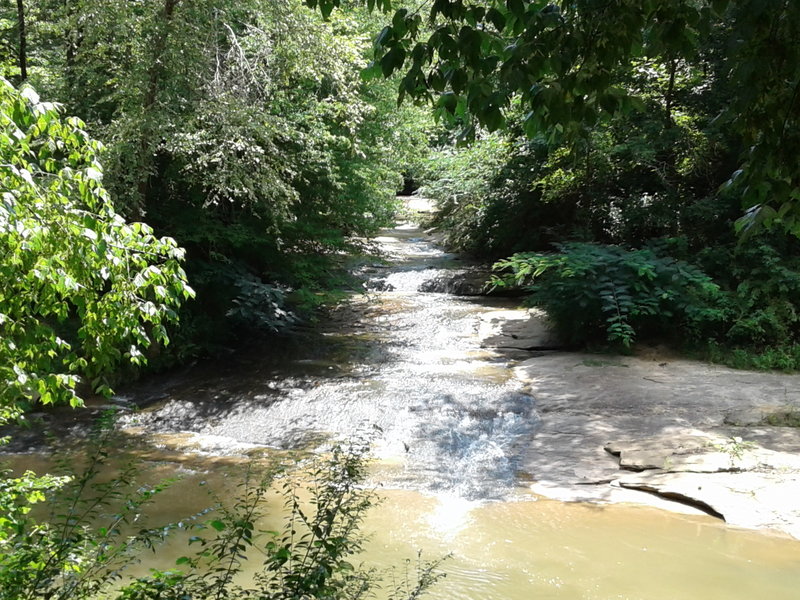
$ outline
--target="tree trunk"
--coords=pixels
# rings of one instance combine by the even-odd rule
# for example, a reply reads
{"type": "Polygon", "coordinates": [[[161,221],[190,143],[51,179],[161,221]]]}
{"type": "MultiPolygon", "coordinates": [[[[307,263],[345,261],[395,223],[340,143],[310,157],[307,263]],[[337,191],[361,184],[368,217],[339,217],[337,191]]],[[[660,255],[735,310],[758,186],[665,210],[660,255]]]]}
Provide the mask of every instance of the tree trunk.
{"type": "Polygon", "coordinates": [[[671,128],[674,123],[672,117],[673,98],[675,83],[675,79],[677,67],[677,59],[671,59],[669,63],[669,77],[668,86],[665,95],[665,107],[666,127],[671,128]]]}
{"type": "Polygon", "coordinates": [[[163,25],[162,31],[156,39],[154,44],[153,59],[148,74],[148,84],[143,103],[144,109],[149,109],[154,105],[157,98],[157,92],[162,70],[162,58],[167,46],[168,38],[168,28],[176,7],[180,0],[165,0],[161,18],[163,25]]]}
{"type": "Polygon", "coordinates": [[[77,65],[78,53],[83,42],[83,28],[77,16],[74,3],[70,0],[64,0],[64,13],[67,25],[64,32],[65,54],[65,77],[67,85],[67,89],[70,96],[74,100],[77,94],[77,65]]]}
{"type": "Polygon", "coordinates": [[[19,48],[18,57],[20,72],[20,82],[27,81],[27,36],[25,18],[25,9],[23,0],[17,0],[17,17],[19,37],[19,48]]]}
{"type": "Polygon", "coordinates": [[[161,22],[161,29],[154,41],[152,61],[148,70],[147,84],[142,103],[145,121],[140,140],[140,165],[143,171],[137,187],[138,195],[137,206],[133,207],[133,218],[141,218],[144,214],[144,206],[149,189],[151,174],[150,169],[152,161],[152,138],[153,134],[149,129],[149,122],[147,113],[154,108],[158,97],[158,89],[163,73],[163,56],[166,50],[169,36],[169,25],[174,13],[174,11],[180,0],[165,0],[160,16],[161,22]]]}

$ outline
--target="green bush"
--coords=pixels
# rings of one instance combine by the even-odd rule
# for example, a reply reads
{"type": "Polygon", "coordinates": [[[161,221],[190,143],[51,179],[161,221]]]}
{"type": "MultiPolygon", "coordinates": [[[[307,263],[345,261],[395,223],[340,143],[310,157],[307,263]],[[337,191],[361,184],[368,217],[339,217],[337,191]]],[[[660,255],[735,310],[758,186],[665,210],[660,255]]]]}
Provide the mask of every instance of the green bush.
{"type": "MultiPolygon", "coordinates": [[[[707,228],[709,221],[684,218],[684,210],[715,192],[720,182],[718,170],[726,172],[729,149],[719,135],[707,129],[707,119],[692,111],[676,113],[668,127],[659,111],[660,94],[649,88],[648,111],[597,124],[572,144],[553,143],[542,137],[528,139],[512,127],[508,132],[484,137],[468,148],[436,151],[422,173],[423,193],[438,200],[442,213],[438,220],[451,247],[494,259],[521,251],[542,251],[561,241],[584,241],[640,247],[652,239],[707,228]]],[[[731,222],[714,220],[716,232],[732,230],[732,223],[741,213],[736,199],[727,198],[728,211],[732,206],[731,222]]]]}
{"type": "Polygon", "coordinates": [[[717,244],[700,250],[694,257],[698,264],[719,283],[721,290],[721,307],[724,317],[716,323],[710,323],[697,334],[699,341],[704,342],[703,353],[706,358],[740,368],[773,369],[791,371],[800,369],[800,261],[800,241],[779,232],[766,236],[762,235],[739,243],[717,244]]]}
{"type": "Polygon", "coordinates": [[[487,201],[493,194],[493,183],[513,154],[514,149],[507,136],[497,133],[476,141],[470,147],[460,148],[442,147],[432,152],[427,161],[421,164],[414,176],[421,182],[420,195],[436,200],[438,212],[434,222],[444,230],[446,245],[459,250],[475,251],[480,248],[485,237],[487,201]]]}
{"type": "Polygon", "coordinates": [[[544,309],[552,320],[556,329],[568,343],[582,344],[605,337],[608,341],[628,348],[639,335],[663,334],[683,327],[688,331],[697,326],[723,317],[718,307],[719,289],[706,274],[686,262],[659,256],[651,249],[627,250],[617,246],[582,243],[559,244],[557,253],[520,253],[496,263],[493,268],[501,273],[493,278],[493,285],[500,287],[520,287],[529,293],[527,303],[544,309]]]}

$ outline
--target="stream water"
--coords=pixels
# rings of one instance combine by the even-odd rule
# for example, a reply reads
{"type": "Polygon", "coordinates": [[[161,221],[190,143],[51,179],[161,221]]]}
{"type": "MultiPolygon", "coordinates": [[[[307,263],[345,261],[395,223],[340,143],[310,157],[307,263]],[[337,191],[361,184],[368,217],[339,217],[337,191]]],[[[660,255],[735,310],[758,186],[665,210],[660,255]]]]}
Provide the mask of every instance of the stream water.
{"type": "Polygon", "coordinates": [[[308,448],[327,438],[373,437],[377,462],[372,477],[386,500],[371,512],[365,528],[374,534],[363,558],[369,564],[386,567],[421,551],[431,558],[453,553],[443,568],[449,575],[430,596],[439,599],[490,600],[644,598],[790,599],[800,597],[800,543],[789,539],[726,527],[721,521],[702,515],[682,515],[637,506],[570,504],[538,499],[525,486],[532,475],[520,472],[517,458],[535,433],[539,422],[535,401],[509,373],[516,356],[479,348],[476,332],[481,313],[509,304],[505,301],[418,292],[421,285],[463,268],[459,258],[440,251],[414,224],[403,224],[376,239],[386,260],[361,266],[373,292],[353,297],[310,333],[269,352],[254,351],[223,364],[207,364],[133,388],[116,401],[148,405],[124,418],[124,428],[150,441],[152,473],[168,475],[178,467],[186,476],[159,505],[164,517],[181,517],[207,501],[194,487],[200,479],[224,488],[227,463],[275,449],[308,448]]]}
{"type": "MultiPolygon", "coordinates": [[[[459,259],[438,249],[413,225],[403,225],[375,239],[389,265],[377,262],[361,266],[370,287],[382,289],[348,302],[301,345],[287,350],[282,360],[262,364],[257,356],[245,359],[223,372],[215,370],[180,378],[176,385],[159,386],[164,398],[151,408],[124,419],[126,426],[164,435],[165,443],[183,444],[211,454],[236,453],[259,447],[286,449],[304,447],[331,436],[341,440],[363,435],[373,439],[382,483],[393,487],[451,494],[466,500],[503,500],[518,486],[516,458],[519,449],[534,434],[539,419],[532,399],[510,375],[508,356],[479,348],[475,332],[480,314],[496,307],[484,298],[457,297],[439,293],[419,293],[420,285],[460,268],[459,259]]],[[[125,400],[142,402],[135,392],[125,400]]]]}

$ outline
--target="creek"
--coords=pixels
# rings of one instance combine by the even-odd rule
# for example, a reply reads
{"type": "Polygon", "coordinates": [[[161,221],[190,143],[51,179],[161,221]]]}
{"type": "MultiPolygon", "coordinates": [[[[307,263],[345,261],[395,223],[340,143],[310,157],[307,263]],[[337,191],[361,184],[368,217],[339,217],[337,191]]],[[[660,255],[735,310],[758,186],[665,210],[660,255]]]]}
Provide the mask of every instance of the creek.
{"type": "Polygon", "coordinates": [[[370,513],[364,528],[373,535],[362,560],[383,568],[422,551],[429,559],[452,553],[442,568],[449,575],[430,594],[435,599],[493,600],[629,598],[665,599],[684,598],[797,598],[800,587],[800,543],[787,538],[731,528],[707,515],[674,513],[640,506],[566,503],[538,498],[528,488],[535,474],[523,472],[519,460],[541,422],[535,402],[509,368],[527,354],[481,349],[475,332],[481,313],[514,304],[507,300],[418,291],[423,284],[465,268],[462,260],[439,249],[415,224],[404,223],[376,238],[385,260],[364,264],[360,269],[373,291],[351,298],[310,331],[276,348],[254,349],[229,361],[201,365],[129,388],[116,402],[147,406],[123,418],[124,430],[147,441],[151,473],[169,475],[178,470],[185,476],[157,506],[161,518],[181,518],[207,500],[195,490],[200,480],[224,490],[228,464],[276,451],[310,448],[329,438],[372,437],[376,460],[371,483],[380,486],[385,501],[370,513]]]}

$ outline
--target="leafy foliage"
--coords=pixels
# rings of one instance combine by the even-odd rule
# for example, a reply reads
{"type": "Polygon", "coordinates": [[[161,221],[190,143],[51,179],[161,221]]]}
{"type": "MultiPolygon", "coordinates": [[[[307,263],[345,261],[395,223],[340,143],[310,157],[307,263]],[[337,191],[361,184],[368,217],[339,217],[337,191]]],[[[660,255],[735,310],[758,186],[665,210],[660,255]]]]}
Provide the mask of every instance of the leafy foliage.
{"type": "MultiPolygon", "coordinates": [[[[295,303],[312,297],[329,285],[341,254],[359,249],[353,239],[366,236],[390,220],[402,173],[427,147],[428,119],[420,107],[397,108],[392,81],[363,81],[358,74],[365,65],[374,18],[350,5],[326,20],[297,0],[202,0],[152,0],[131,4],[112,0],[63,2],[43,0],[28,13],[30,80],[89,122],[92,134],[106,142],[105,182],[120,212],[137,220],[144,219],[158,232],[175,238],[187,251],[186,268],[200,299],[181,311],[182,330],[175,332],[177,358],[231,342],[262,326],[270,331],[292,324],[285,316],[309,308],[295,303]],[[258,296],[269,302],[260,310],[258,296]]],[[[13,10],[0,6],[0,16],[13,17],[13,10]]],[[[160,361],[170,361],[169,351],[160,353],[160,361]]]]}
{"type": "MultiPolygon", "coordinates": [[[[431,102],[439,116],[462,127],[461,139],[472,139],[480,126],[491,132],[509,125],[518,109],[524,116],[520,124],[528,138],[542,137],[550,143],[582,139],[596,124],[644,109],[641,97],[626,83],[638,64],[653,63],[669,72],[664,100],[666,120],[671,120],[674,85],[679,64],[706,62],[704,73],[708,85],[724,88],[729,99],[716,116],[741,139],[740,165],[728,182],[748,211],[738,224],[741,230],[756,230],[760,225],[778,223],[796,233],[800,202],[800,172],[794,159],[800,138],[795,135],[800,117],[800,47],[796,43],[796,33],[800,28],[800,5],[782,0],[590,0],[552,2],[545,0],[435,0],[426,19],[420,12],[428,5],[399,7],[375,39],[375,56],[368,73],[388,77],[402,72],[398,96],[431,102]]],[[[341,0],[308,0],[309,4],[328,16],[341,0]]],[[[368,0],[368,8],[392,11],[391,3],[368,0]]]]}
{"type": "Polygon", "coordinates": [[[5,80],[0,80],[0,264],[0,278],[5,282],[0,294],[0,407],[7,409],[22,400],[50,403],[64,400],[76,405],[81,401],[75,389],[81,377],[86,377],[96,390],[108,391],[104,378],[125,361],[137,364],[144,362],[146,349],[154,343],[167,344],[166,322],[176,319],[176,306],[194,295],[180,266],[184,253],[170,237],[157,238],[150,227],[142,223],[127,223],[116,213],[102,182],[103,174],[99,160],[100,144],[89,137],[79,119],[62,117],[58,105],[42,102],[30,86],[17,91],[5,80]]]}
{"type": "MultiPolygon", "coordinates": [[[[443,212],[442,224],[450,231],[461,232],[449,238],[455,247],[491,258],[525,250],[549,248],[552,243],[570,239],[639,246],[653,238],[674,237],[698,228],[697,222],[685,212],[696,202],[715,193],[719,181],[732,163],[728,141],[710,123],[711,119],[686,100],[694,82],[692,69],[677,78],[673,93],[682,100],[673,100],[670,122],[664,121],[661,74],[651,66],[642,66],[640,74],[629,83],[644,97],[649,113],[631,115],[593,126],[584,139],[572,144],[549,144],[542,136],[528,141],[515,126],[501,137],[496,134],[476,140],[473,149],[463,149],[452,159],[444,149],[430,159],[439,166],[423,174],[424,191],[437,199],[443,212]],[[444,192],[438,181],[450,181],[456,190],[444,192]],[[482,162],[492,167],[481,169],[482,162]]],[[[728,196],[717,205],[719,222],[713,236],[729,238],[727,230],[737,215],[736,201],[728,196]]]]}
{"type": "Polygon", "coordinates": [[[695,260],[708,272],[715,273],[722,290],[721,308],[724,316],[721,321],[701,330],[702,339],[710,340],[704,355],[717,362],[724,362],[740,368],[777,369],[791,371],[800,369],[800,343],[798,323],[800,318],[800,307],[797,300],[800,289],[800,266],[797,257],[797,240],[789,236],[756,236],[746,244],[719,245],[699,251],[695,260]]]}
{"type": "Polygon", "coordinates": [[[532,305],[545,309],[559,332],[570,342],[583,343],[598,338],[603,332],[608,340],[629,347],[637,336],[643,333],[663,333],[687,323],[712,319],[722,315],[715,306],[719,288],[707,276],[691,265],[671,258],[660,257],[649,249],[628,251],[618,247],[589,244],[569,243],[559,246],[559,253],[521,253],[496,263],[495,270],[508,272],[495,277],[492,282],[498,286],[521,286],[530,293],[527,301],[532,305]]]}
{"type": "MultiPolygon", "coordinates": [[[[776,223],[797,234],[800,209],[800,172],[794,159],[800,138],[795,135],[800,117],[800,48],[795,41],[800,25],[800,4],[783,0],[611,0],[551,1],[543,0],[435,0],[425,20],[421,12],[426,5],[396,8],[389,24],[375,37],[375,57],[367,74],[388,77],[402,72],[399,96],[432,103],[439,117],[462,128],[461,139],[473,139],[480,126],[491,132],[511,124],[516,110],[525,116],[519,125],[529,138],[543,137],[549,144],[581,139],[598,123],[643,110],[642,98],[627,83],[638,65],[652,63],[669,74],[663,100],[666,120],[671,121],[675,82],[680,64],[704,64],[705,85],[725,90],[726,99],[715,116],[740,138],[739,167],[727,182],[747,210],[736,226],[748,233],[776,223]]],[[[341,0],[306,0],[327,16],[341,0]]],[[[391,12],[392,3],[367,0],[368,8],[391,12]]]]}
{"type": "MultiPolygon", "coordinates": [[[[762,236],[740,216],[746,181],[764,190],[791,184],[792,175],[779,184],[770,175],[758,174],[754,163],[725,184],[745,156],[767,156],[755,148],[773,135],[764,129],[790,127],[794,117],[789,73],[783,80],[768,84],[773,69],[794,68],[764,46],[760,56],[767,68],[756,75],[751,57],[737,62],[730,53],[731,47],[749,48],[750,38],[736,34],[747,26],[746,2],[733,2],[694,43],[692,54],[636,56],[611,74],[611,81],[647,110],[618,111],[592,123],[582,122],[573,135],[551,135],[553,130],[527,131],[525,103],[513,99],[505,109],[506,131],[489,135],[477,128],[474,147],[457,151],[442,149],[434,159],[438,166],[425,172],[424,190],[436,198],[443,210],[438,220],[451,246],[493,259],[525,251],[544,251],[565,240],[617,245],[628,248],[656,247],[658,256],[670,256],[698,266],[721,287],[708,318],[677,323],[676,338],[706,348],[705,356],[742,366],[797,368],[796,306],[792,290],[798,272],[796,244],[777,231],[762,236]],[[772,121],[765,115],[742,131],[741,126],[752,114],[738,103],[740,96],[755,97],[761,92],[738,89],[738,77],[759,77],[783,103],[781,116],[772,121]],[[733,232],[736,220],[748,235],[737,239],[733,232]],[[483,161],[492,168],[480,169],[483,161]]],[[[760,45],[760,27],[773,22],[779,46],[786,40],[781,28],[794,17],[780,12],[796,10],[781,4],[767,19],[762,6],[753,7],[753,44],[760,45]]],[[[791,230],[792,207],[784,202],[780,216],[765,205],[749,213],[748,219],[784,219],[791,230]]],[[[783,136],[787,150],[792,147],[789,130],[783,136]]],[[[676,18],[676,13],[664,12],[664,21],[676,18]]],[[[745,206],[764,200],[744,198],[745,206]]]]}
{"type": "Polygon", "coordinates": [[[458,150],[449,146],[441,147],[416,169],[415,176],[422,184],[420,192],[423,196],[436,200],[438,211],[434,221],[445,231],[446,242],[450,247],[480,253],[480,249],[491,252],[497,246],[489,239],[498,229],[492,219],[490,212],[491,199],[498,193],[504,171],[514,149],[513,143],[499,134],[495,134],[458,150]]]}

